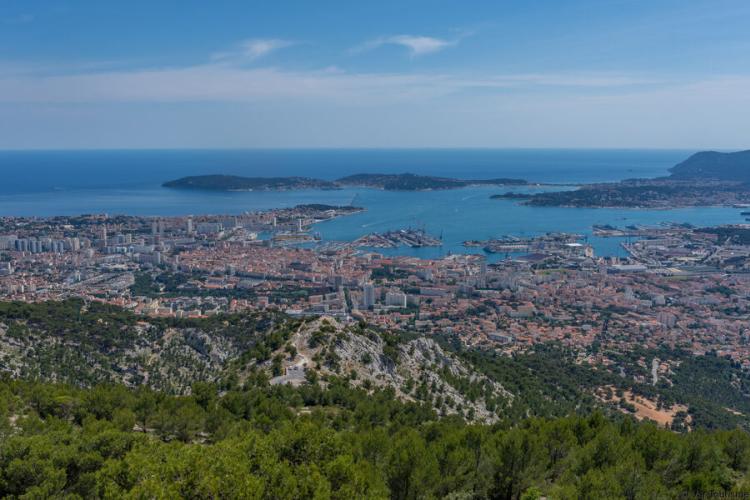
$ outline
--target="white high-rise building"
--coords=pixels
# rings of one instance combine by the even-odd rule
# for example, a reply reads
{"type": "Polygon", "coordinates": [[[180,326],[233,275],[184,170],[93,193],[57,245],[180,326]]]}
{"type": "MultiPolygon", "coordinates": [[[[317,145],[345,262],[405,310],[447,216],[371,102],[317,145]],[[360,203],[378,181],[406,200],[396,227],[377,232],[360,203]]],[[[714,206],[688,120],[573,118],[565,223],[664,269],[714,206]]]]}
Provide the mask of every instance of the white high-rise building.
{"type": "Polygon", "coordinates": [[[375,287],[370,283],[368,283],[363,286],[363,305],[365,309],[372,307],[375,303],[375,287]]]}
{"type": "Polygon", "coordinates": [[[386,305],[395,307],[406,308],[407,304],[407,297],[405,293],[397,292],[388,292],[385,297],[386,305]]]}
{"type": "Polygon", "coordinates": [[[486,287],[487,279],[487,264],[486,260],[483,259],[480,265],[480,268],[478,284],[479,287],[482,288],[486,287]]]}

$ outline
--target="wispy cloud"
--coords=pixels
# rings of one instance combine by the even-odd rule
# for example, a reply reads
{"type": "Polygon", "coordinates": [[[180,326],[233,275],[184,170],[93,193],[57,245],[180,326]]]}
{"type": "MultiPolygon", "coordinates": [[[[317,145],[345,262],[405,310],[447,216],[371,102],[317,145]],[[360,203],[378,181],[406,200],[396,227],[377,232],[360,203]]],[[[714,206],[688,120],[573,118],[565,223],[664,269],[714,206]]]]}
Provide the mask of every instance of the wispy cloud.
{"type": "Polygon", "coordinates": [[[275,51],[294,45],[293,41],[281,39],[248,39],[241,42],[233,49],[214,53],[210,58],[214,61],[222,61],[237,60],[252,61],[266,56],[275,51]]]}
{"type": "Polygon", "coordinates": [[[362,103],[408,100],[423,100],[454,94],[469,94],[477,92],[520,92],[546,88],[573,91],[577,88],[597,89],[602,92],[611,89],[636,88],[658,84],[656,80],[616,74],[540,74],[470,75],[439,73],[350,73],[337,68],[306,71],[293,71],[274,68],[249,68],[220,61],[209,64],[172,68],[121,70],[99,70],[69,74],[47,75],[8,72],[0,66],[0,102],[160,102],[212,101],[235,102],[294,98],[362,103]]]}
{"type": "Polygon", "coordinates": [[[385,45],[396,45],[406,48],[412,56],[419,56],[428,54],[438,52],[446,48],[457,44],[460,39],[449,40],[426,36],[412,35],[403,34],[381,37],[369,41],[352,49],[351,52],[356,53],[375,49],[385,45]]]}
{"type": "Polygon", "coordinates": [[[727,148],[745,141],[743,124],[750,111],[750,75],[725,75],[688,82],[613,73],[540,73],[520,74],[380,73],[350,72],[334,67],[313,71],[296,71],[218,62],[184,67],[141,69],[100,69],[52,74],[13,70],[0,64],[0,111],[14,117],[0,121],[0,147],[57,146],[120,147],[127,143],[133,147],[300,146],[418,146],[677,147],[707,145],[727,148]]]}
{"type": "Polygon", "coordinates": [[[530,73],[505,75],[490,77],[490,82],[501,83],[506,86],[570,87],[593,88],[633,87],[638,86],[666,84],[670,82],[659,78],[604,72],[596,73],[530,73]]]}

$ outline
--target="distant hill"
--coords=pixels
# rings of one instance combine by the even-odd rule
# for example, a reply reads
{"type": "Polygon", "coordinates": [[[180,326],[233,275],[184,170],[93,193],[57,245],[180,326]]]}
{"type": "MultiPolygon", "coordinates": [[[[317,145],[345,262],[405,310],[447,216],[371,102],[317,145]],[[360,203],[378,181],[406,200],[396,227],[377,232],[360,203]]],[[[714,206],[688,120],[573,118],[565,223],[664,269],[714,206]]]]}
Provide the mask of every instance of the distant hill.
{"type": "Polygon", "coordinates": [[[462,181],[456,179],[428,176],[423,176],[409,173],[401,174],[370,174],[369,173],[352,175],[337,179],[338,184],[350,186],[363,186],[383,189],[388,190],[418,190],[441,189],[453,189],[465,186],[462,181]]]}
{"type": "Polygon", "coordinates": [[[750,150],[729,153],[724,153],[712,151],[705,151],[694,154],[684,161],[671,168],[671,179],[682,180],[698,180],[707,179],[729,181],[750,182],[750,150]]]}
{"type": "Polygon", "coordinates": [[[341,178],[336,181],[339,185],[350,186],[363,186],[389,190],[415,191],[426,190],[432,190],[455,189],[479,184],[490,185],[523,185],[528,184],[526,180],[501,178],[495,179],[471,180],[419,175],[410,173],[396,174],[365,174],[353,175],[341,178]]]}
{"type": "Polygon", "coordinates": [[[308,189],[336,189],[337,187],[333,182],[304,177],[247,177],[228,175],[202,175],[184,177],[176,180],[165,182],[162,186],[170,188],[228,191],[274,191],[308,189]]]}

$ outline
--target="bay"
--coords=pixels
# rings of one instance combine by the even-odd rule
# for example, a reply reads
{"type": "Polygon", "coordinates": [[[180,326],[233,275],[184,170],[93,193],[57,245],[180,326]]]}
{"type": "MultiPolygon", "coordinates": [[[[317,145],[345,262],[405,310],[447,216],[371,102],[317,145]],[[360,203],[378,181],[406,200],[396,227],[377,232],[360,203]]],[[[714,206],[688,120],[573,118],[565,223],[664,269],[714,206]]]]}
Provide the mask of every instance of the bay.
{"type": "MultiPolygon", "coordinates": [[[[0,151],[0,216],[41,216],[98,213],[144,215],[231,214],[310,203],[345,205],[352,203],[367,208],[363,213],[318,224],[316,228],[324,241],[349,241],[370,232],[412,227],[443,235],[443,247],[415,249],[405,248],[378,251],[430,258],[461,252],[482,252],[462,247],[462,241],[510,235],[531,236],[553,231],[584,233],[599,255],[623,255],[619,240],[591,237],[592,224],[630,225],[634,224],[653,225],[668,222],[687,222],[699,226],[744,222],[739,210],[725,207],[706,207],[663,210],[587,209],[525,206],[514,200],[492,200],[489,196],[509,189],[495,186],[480,186],[448,191],[400,192],[350,188],[332,191],[307,190],[299,191],[222,193],[174,190],[161,187],[162,182],[183,176],[216,173],[252,176],[285,176],[296,175],[332,179],[356,173],[412,173],[470,179],[501,177],[521,178],[540,183],[578,183],[615,181],[635,177],[655,177],[669,174],[667,169],[690,155],[689,151],[663,150],[450,150],[170,150],[144,151],[0,151]]],[[[528,191],[532,188],[517,188],[513,191],[528,191]]]]}

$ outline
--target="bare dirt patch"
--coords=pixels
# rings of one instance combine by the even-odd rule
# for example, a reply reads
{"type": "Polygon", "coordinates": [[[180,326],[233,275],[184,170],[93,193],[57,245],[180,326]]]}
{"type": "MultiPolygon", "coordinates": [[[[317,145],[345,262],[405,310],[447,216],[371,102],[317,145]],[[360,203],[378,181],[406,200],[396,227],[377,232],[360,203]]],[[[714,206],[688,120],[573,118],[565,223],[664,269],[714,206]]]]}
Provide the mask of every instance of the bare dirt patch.
{"type": "Polygon", "coordinates": [[[682,412],[687,413],[688,409],[686,405],[675,404],[670,407],[663,406],[660,408],[658,402],[639,395],[634,394],[630,391],[624,391],[621,397],[617,395],[615,388],[608,385],[597,390],[596,395],[600,400],[617,405],[619,410],[625,413],[633,414],[639,420],[643,420],[647,419],[655,422],[659,425],[665,427],[670,427],[677,413],[682,412]],[[621,401],[635,410],[634,412],[627,408],[621,405],[621,401]]]}

